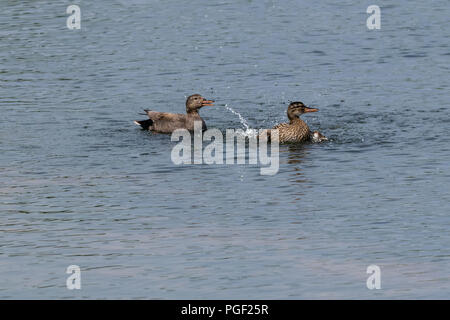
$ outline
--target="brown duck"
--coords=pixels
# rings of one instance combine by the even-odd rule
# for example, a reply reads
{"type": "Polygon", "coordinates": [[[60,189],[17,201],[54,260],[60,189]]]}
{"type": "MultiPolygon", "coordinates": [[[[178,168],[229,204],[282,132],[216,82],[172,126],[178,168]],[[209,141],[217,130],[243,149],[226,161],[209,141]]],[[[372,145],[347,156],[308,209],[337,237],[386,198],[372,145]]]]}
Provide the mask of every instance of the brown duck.
{"type": "MultiPolygon", "coordinates": [[[[303,113],[317,112],[318,109],[306,107],[302,102],[291,102],[287,110],[287,115],[290,122],[288,123],[282,123],[277,125],[272,128],[274,129],[278,129],[279,135],[279,142],[282,143],[297,142],[301,142],[310,141],[312,136],[310,130],[308,126],[304,121],[299,118],[303,113]]],[[[267,130],[267,134],[269,141],[271,134],[271,130],[267,130]]]]}
{"type": "Polygon", "coordinates": [[[160,112],[149,110],[144,110],[149,118],[148,120],[134,121],[135,124],[140,125],[142,129],[160,133],[171,133],[177,129],[186,129],[190,131],[194,131],[194,121],[201,121],[203,131],[207,129],[205,122],[198,113],[201,108],[205,106],[212,106],[214,102],[213,100],[207,100],[197,93],[188,97],[186,101],[186,114],[179,114],[160,112]]]}

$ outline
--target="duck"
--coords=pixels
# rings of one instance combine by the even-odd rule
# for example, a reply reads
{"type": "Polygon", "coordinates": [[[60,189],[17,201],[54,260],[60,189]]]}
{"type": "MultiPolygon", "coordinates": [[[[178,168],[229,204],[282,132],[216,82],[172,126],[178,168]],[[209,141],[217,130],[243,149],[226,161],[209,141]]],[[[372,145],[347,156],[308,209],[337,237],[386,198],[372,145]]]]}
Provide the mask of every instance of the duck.
{"type": "Polygon", "coordinates": [[[186,114],[179,114],[155,111],[144,109],[145,113],[150,119],[138,121],[134,121],[135,124],[140,126],[142,129],[158,133],[171,133],[177,129],[186,129],[192,132],[194,131],[194,122],[198,121],[202,123],[202,131],[208,130],[206,124],[199,114],[200,109],[205,106],[213,106],[215,101],[206,99],[199,94],[193,94],[188,97],[186,101],[186,114]]]}
{"type": "MultiPolygon", "coordinates": [[[[278,129],[279,135],[279,143],[291,143],[311,141],[313,135],[310,130],[308,126],[300,117],[302,114],[320,111],[317,109],[308,107],[303,103],[299,101],[294,101],[296,102],[291,102],[287,109],[287,115],[290,123],[282,123],[275,126],[271,129],[278,129]]],[[[271,130],[267,130],[267,137],[270,141],[271,130]]]]}

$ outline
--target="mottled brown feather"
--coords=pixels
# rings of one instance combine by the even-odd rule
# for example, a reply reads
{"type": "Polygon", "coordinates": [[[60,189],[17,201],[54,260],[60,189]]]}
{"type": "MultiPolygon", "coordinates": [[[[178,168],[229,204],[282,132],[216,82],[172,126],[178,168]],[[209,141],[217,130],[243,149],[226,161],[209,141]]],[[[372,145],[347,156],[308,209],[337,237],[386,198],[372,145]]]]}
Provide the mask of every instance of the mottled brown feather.
{"type": "MultiPolygon", "coordinates": [[[[294,118],[290,123],[282,123],[275,126],[271,129],[278,129],[279,135],[279,142],[281,143],[304,142],[310,140],[310,130],[307,124],[302,120],[298,118],[294,118]]],[[[271,134],[271,130],[267,130],[269,141],[271,134]]]]}

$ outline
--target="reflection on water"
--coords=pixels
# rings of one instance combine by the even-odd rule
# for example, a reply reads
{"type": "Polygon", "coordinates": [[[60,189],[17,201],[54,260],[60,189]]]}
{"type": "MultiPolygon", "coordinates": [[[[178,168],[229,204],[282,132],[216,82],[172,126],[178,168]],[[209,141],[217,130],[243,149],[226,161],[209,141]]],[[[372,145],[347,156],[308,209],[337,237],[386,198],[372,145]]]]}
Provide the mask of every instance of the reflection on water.
{"type": "MultiPolygon", "coordinates": [[[[287,147],[288,159],[288,163],[291,164],[299,164],[301,163],[303,158],[307,157],[309,153],[305,144],[287,144],[286,147],[287,147]]],[[[280,150],[281,153],[285,150],[280,150]]]]}
{"type": "Polygon", "coordinates": [[[304,175],[302,164],[303,160],[309,156],[308,145],[302,144],[288,144],[284,145],[280,148],[281,158],[283,158],[285,152],[287,155],[287,163],[290,164],[289,169],[290,173],[289,178],[289,182],[293,183],[293,186],[298,188],[298,191],[293,194],[295,196],[295,200],[300,200],[304,194],[305,190],[303,190],[309,187],[307,183],[312,182],[304,175]]]}

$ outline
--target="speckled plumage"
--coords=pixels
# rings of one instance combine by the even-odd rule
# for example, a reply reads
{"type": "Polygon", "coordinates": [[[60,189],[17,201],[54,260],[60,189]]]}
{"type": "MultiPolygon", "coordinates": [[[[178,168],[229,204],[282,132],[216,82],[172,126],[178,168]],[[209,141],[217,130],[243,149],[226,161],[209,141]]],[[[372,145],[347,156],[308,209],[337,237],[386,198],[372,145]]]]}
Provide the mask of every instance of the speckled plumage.
{"type": "Polygon", "coordinates": [[[279,138],[279,142],[282,143],[303,142],[311,140],[311,133],[308,125],[298,117],[304,113],[314,112],[318,111],[318,109],[306,107],[302,102],[292,102],[289,106],[287,110],[287,115],[290,121],[289,123],[282,123],[275,126],[270,130],[267,130],[267,134],[269,141],[271,138],[271,130],[278,129],[279,138]]]}
{"type": "Polygon", "coordinates": [[[279,143],[298,142],[302,142],[310,140],[310,130],[307,124],[302,120],[297,118],[288,123],[284,123],[276,125],[273,129],[278,129],[279,133],[279,143]]]}

